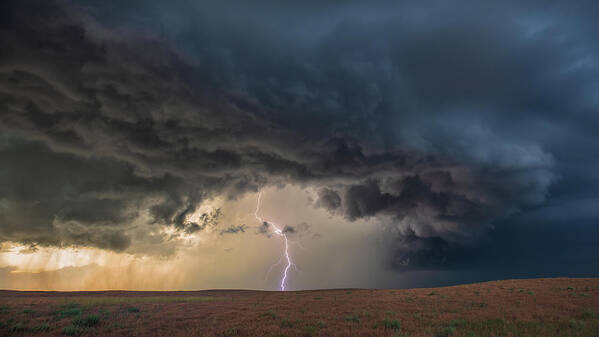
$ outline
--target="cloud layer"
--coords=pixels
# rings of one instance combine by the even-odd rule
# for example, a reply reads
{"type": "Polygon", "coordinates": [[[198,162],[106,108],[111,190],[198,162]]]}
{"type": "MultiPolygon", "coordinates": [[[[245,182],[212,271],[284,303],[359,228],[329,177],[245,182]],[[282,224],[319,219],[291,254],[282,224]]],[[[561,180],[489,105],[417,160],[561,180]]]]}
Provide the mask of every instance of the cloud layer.
{"type": "MultiPolygon", "coordinates": [[[[597,125],[597,49],[591,45],[598,7],[590,2],[575,2],[568,6],[578,20],[561,15],[564,4],[540,5],[533,1],[483,6],[477,2],[404,4],[392,2],[284,2],[238,3],[233,13],[229,5],[207,1],[190,2],[126,1],[114,5],[92,0],[79,3],[28,0],[4,2],[0,17],[0,161],[0,240],[51,246],[88,246],[117,251],[143,252],[170,239],[160,229],[171,228],[180,233],[192,233],[217,224],[218,214],[195,216],[202,201],[218,196],[234,198],[269,185],[295,184],[319,189],[314,205],[350,221],[375,218],[394,235],[389,264],[398,269],[442,267],[465,258],[498,225],[535,208],[564,199],[587,200],[598,184],[599,146],[593,125],[597,125]]],[[[221,234],[245,233],[245,225],[235,224],[220,230],[221,234]]],[[[597,219],[592,211],[585,220],[597,219]]]]}

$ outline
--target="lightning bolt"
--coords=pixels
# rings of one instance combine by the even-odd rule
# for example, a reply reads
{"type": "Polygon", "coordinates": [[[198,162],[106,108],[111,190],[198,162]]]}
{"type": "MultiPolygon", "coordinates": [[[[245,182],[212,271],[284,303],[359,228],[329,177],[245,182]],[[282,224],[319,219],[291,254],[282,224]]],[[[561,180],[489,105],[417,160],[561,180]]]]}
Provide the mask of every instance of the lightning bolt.
{"type": "MultiPolygon", "coordinates": [[[[283,231],[280,225],[270,221],[265,220],[258,215],[261,205],[261,201],[262,191],[260,191],[258,195],[256,208],[254,214],[255,218],[261,223],[266,223],[272,226],[274,229],[273,233],[283,237],[284,238],[285,246],[284,253],[279,261],[275,265],[280,263],[282,260],[286,260],[287,264],[286,264],[280,284],[280,290],[285,292],[286,288],[286,282],[288,275],[289,269],[293,266],[295,266],[289,254],[289,242],[287,236],[283,231]]],[[[274,265],[269,268],[269,273],[270,271],[274,265]]]]}

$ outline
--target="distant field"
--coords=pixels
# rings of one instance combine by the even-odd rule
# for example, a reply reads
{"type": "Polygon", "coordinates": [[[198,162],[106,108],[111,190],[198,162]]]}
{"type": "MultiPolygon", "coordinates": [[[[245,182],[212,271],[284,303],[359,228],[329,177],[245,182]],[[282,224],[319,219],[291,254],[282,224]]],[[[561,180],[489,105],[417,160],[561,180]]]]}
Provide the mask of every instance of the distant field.
{"type": "Polygon", "coordinates": [[[30,292],[0,291],[0,336],[291,336],[430,336],[434,337],[465,336],[599,336],[599,279],[558,279],[509,280],[431,289],[383,290],[363,290],[359,289],[273,292],[234,290],[179,292],[128,292],[124,291],[90,292],[30,292]]]}

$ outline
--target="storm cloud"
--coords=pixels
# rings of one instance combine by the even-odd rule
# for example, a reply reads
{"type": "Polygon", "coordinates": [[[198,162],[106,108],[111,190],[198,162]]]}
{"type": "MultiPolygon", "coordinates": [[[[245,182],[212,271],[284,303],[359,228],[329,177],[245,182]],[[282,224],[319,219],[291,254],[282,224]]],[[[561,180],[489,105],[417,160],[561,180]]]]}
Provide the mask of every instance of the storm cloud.
{"type": "MultiPolygon", "coordinates": [[[[46,246],[90,246],[122,252],[160,227],[190,234],[218,224],[218,213],[192,219],[202,202],[218,195],[233,199],[266,186],[292,184],[319,190],[315,205],[349,221],[375,219],[393,235],[388,264],[395,269],[434,268],[467,262],[500,225],[517,233],[519,217],[529,216],[541,232],[545,221],[533,211],[548,205],[561,205],[563,199],[584,202],[593,199],[599,180],[598,102],[598,77],[596,40],[598,5],[585,1],[543,3],[531,1],[484,4],[475,1],[399,3],[388,1],[237,2],[232,13],[229,4],[213,1],[124,1],[110,4],[93,0],[73,2],[28,0],[4,2],[0,11],[0,207],[0,240],[46,246]],[[559,15],[566,9],[573,15],[559,15]]],[[[589,208],[581,211],[584,221],[596,222],[597,214],[589,208]]],[[[235,225],[221,230],[221,234],[245,232],[245,227],[235,225]]],[[[169,238],[156,235],[151,241],[160,244],[169,238]]]]}

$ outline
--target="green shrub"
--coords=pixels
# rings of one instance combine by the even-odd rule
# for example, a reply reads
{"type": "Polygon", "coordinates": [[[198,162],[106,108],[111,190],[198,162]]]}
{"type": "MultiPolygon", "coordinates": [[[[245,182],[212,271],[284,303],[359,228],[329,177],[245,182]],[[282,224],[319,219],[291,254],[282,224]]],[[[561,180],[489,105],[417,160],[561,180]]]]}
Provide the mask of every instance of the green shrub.
{"type": "Polygon", "coordinates": [[[345,316],[345,321],[359,323],[360,321],[359,316],[355,315],[345,316]]]}
{"type": "Polygon", "coordinates": [[[63,329],[63,333],[68,336],[77,336],[81,334],[84,330],[81,328],[71,325],[69,325],[63,329]]]}
{"type": "Polygon", "coordinates": [[[396,320],[385,319],[383,322],[385,329],[388,329],[399,330],[401,327],[400,321],[396,320]]]}
{"type": "Polygon", "coordinates": [[[128,307],[127,310],[128,312],[135,313],[139,313],[140,311],[140,309],[136,307],[128,307]]]}
{"type": "Polygon", "coordinates": [[[280,323],[281,328],[292,328],[294,324],[293,322],[286,319],[282,319],[281,324],[280,323]]]}
{"type": "Polygon", "coordinates": [[[266,316],[272,318],[270,319],[274,319],[276,318],[276,314],[271,310],[269,310],[267,311],[260,316],[266,316]]]}
{"type": "Polygon", "coordinates": [[[82,311],[81,309],[77,308],[73,308],[69,309],[66,309],[60,312],[60,315],[64,317],[67,317],[81,315],[82,311]]]}
{"type": "Polygon", "coordinates": [[[587,319],[591,319],[596,317],[597,316],[595,312],[594,311],[590,309],[586,309],[583,313],[583,318],[587,319]]]}
{"type": "Polygon", "coordinates": [[[76,326],[91,327],[97,325],[100,321],[99,316],[95,315],[90,315],[86,317],[78,317],[73,320],[73,324],[76,326]]]}
{"type": "Polygon", "coordinates": [[[456,327],[450,326],[446,326],[448,327],[444,327],[437,335],[437,337],[446,337],[450,336],[456,331],[456,327]]]}
{"type": "Polygon", "coordinates": [[[69,304],[62,305],[60,310],[56,311],[54,314],[61,318],[67,317],[78,316],[82,314],[82,311],[77,303],[67,303],[69,304]]]}
{"type": "Polygon", "coordinates": [[[34,332],[48,332],[50,329],[49,325],[47,323],[43,323],[43,324],[38,325],[31,328],[31,331],[34,332]]]}
{"type": "MultiPolygon", "coordinates": [[[[441,331],[438,332],[437,337],[446,337],[451,335],[456,331],[458,327],[466,325],[466,321],[462,319],[457,319],[450,321],[447,326],[443,327],[441,331]]],[[[495,323],[495,321],[492,322],[495,323]]],[[[503,321],[500,322],[503,323],[503,321]]]]}
{"type": "Polygon", "coordinates": [[[455,320],[451,320],[448,325],[451,327],[457,327],[455,328],[466,325],[466,321],[462,319],[453,319],[455,320]]]}

